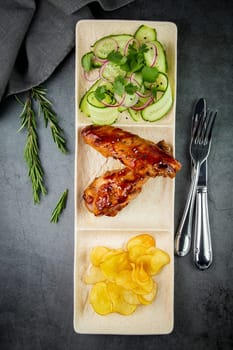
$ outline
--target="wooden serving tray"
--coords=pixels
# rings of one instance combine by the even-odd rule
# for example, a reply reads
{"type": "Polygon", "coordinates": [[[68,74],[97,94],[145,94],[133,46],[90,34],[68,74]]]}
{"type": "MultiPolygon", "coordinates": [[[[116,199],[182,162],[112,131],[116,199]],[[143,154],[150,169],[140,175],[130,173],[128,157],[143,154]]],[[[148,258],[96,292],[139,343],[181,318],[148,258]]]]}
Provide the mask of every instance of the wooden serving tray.
{"type": "Polygon", "coordinates": [[[74,259],[74,330],[79,333],[106,334],[169,334],[173,328],[174,262],[173,254],[174,248],[173,244],[174,240],[174,191],[175,181],[169,178],[160,178],[150,179],[144,186],[140,195],[135,199],[115,217],[96,217],[87,211],[82,198],[83,192],[87,185],[96,177],[111,169],[116,169],[122,166],[119,161],[105,158],[89,146],[84,143],[80,134],[83,127],[89,125],[91,121],[80,112],[79,107],[80,98],[91,84],[83,79],[81,64],[81,56],[90,50],[91,45],[98,39],[106,35],[127,33],[133,34],[142,23],[156,28],[158,37],[166,50],[168,65],[168,74],[172,89],[173,97],[173,105],[167,116],[154,123],[143,122],[135,122],[123,115],[115,125],[138,135],[146,139],[157,142],[163,139],[172,145],[174,155],[175,141],[176,78],[177,56],[177,29],[175,23],[167,22],[108,20],[84,20],[77,23],[76,30],[76,91],[75,95],[76,113],[75,192],[75,236],[74,259]],[[129,238],[145,231],[154,236],[158,247],[169,253],[171,261],[155,279],[158,284],[158,293],[154,302],[148,306],[140,307],[130,316],[124,316],[115,313],[105,316],[101,316],[95,313],[88,301],[88,295],[90,287],[83,283],[82,278],[89,265],[89,257],[91,249],[95,246],[102,245],[114,248],[122,248],[129,238]]]}

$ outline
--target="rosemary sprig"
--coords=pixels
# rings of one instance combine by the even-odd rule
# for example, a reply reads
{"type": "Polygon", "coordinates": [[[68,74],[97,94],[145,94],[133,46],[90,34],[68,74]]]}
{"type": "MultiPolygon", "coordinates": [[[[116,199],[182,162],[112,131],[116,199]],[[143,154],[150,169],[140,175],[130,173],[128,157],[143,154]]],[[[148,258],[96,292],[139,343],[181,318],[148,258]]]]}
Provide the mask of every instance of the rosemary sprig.
{"type": "Polygon", "coordinates": [[[59,200],[55,208],[52,213],[50,220],[50,222],[57,223],[59,220],[61,214],[66,207],[67,200],[68,194],[68,189],[66,189],[62,195],[59,199],[59,200]]]}
{"type": "Polygon", "coordinates": [[[21,126],[19,131],[23,129],[27,129],[27,137],[24,152],[24,157],[28,167],[28,174],[31,180],[32,186],[33,195],[34,203],[40,203],[40,198],[41,192],[44,196],[47,192],[44,184],[44,174],[39,155],[38,136],[36,130],[36,123],[35,114],[32,107],[32,101],[30,93],[26,100],[26,101],[23,105],[23,109],[20,115],[21,121],[22,119],[21,126]]]}
{"type": "Polygon", "coordinates": [[[66,153],[67,151],[66,145],[66,141],[63,134],[63,131],[59,125],[57,115],[53,110],[51,101],[46,97],[47,89],[44,88],[40,86],[32,88],[32,98],[33,98],[39,102],[39,106],[41,111],[42,111],[44,118],[45,128],[49,123],[54,142],[55,142],[58,148],[61,152],[66,153]]]}

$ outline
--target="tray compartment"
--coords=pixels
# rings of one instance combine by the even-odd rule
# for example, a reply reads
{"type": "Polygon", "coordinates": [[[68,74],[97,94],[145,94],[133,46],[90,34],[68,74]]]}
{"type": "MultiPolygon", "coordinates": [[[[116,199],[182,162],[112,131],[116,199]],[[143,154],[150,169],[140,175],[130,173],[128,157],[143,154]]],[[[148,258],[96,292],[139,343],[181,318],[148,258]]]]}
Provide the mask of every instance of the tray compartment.
{"type": "Polygon", "coordinates": [[[172,233],[171,231],[149,231],[149,233],[155,237],[157,246],[169,253],[171,260],[170,264],[165,266],[162,273],[153,277],[158,284],[158,293],[154,302],[150,305],[139,307],[131,316],[124,316],[117,314],[110,314],[106,316],[101,316],[95,313],[88,301],[88,294],[91,287],[86,285],[82,280],[85,273],[89,265],[89,256],[92,248],[99,245],[104,245],[108,247],[115,248],[124,247],[129,238],[141,233],[142,232],[137,230],[129,231],[124,230],[120,231],[106,230],[97,231],[93,236],[93,230],[79,230],[77,234],[75,259],[77,268],[74,277],[75,289],[79,292],[75,294],[74,305],[76,311],[74,319],[74,327],[76,331],[80,333],[105,334],[154,334],[155,328],[157,334],[166,334],[171,332],[173,327],[173,277],[174,271],[172,233]]]}

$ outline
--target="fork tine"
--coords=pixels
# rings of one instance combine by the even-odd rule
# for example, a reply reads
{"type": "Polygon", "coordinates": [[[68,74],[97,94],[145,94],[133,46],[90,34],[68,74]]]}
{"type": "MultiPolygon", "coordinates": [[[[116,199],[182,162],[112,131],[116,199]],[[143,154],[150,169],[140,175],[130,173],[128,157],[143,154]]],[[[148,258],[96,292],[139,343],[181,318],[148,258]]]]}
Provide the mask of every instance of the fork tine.
{"type": "Polygon", "coordinates": [[[206,131],[204,137],[204,142],[208,143],[209,142],[210,142],[212,134],[213,127],[216,119],[217,113],[217,111],[214,112],[216,113],[211,113],[206,129],[206,131]]]}
{"type": "Polygon", "coordinates": [[[204,124],[207,117],[207,115],[205,116],[202,115],[199,120],[195,131],[194,136],[195,143],[199,143],[201,134],[203,129],[204,124]]]}
{"type": "Polygon", "coordinates": [[[212,115],[212,111],[208,110],[208,113],[207,111],[206,116],[203,122],[202,130],[201,131],[200,136],[200,140],[198,141],[202,142],[205,136],[208,125],[212,115]]]}

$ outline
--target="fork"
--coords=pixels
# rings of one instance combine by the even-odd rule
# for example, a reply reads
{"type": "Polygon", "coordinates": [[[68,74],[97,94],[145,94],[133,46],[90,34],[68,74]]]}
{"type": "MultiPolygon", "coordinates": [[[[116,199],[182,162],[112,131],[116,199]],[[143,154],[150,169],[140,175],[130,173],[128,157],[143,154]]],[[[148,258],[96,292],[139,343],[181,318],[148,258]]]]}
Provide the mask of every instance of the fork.
{"type": "Polygon", "coordinates": [[[200,169],[201,165],[208,157],[211,145],[211,137],[213,128],[217,114],[217,112],[209,111],[208,112],[205,117],[200,118],[198,123],[194,124],[194,129],[190,144],[190,155],[192,159],[194,166],[194,175],[191,184],[182,218],[179,225],[176,235],[175,240],[175,251],[178,256],[183,256],[187,255],[190,249],[190,243],[191,237],[188,233],[181,230],[186,220],[190,207],[193,207],[195,197],[194,194],[196,191],[200,169]]]}

